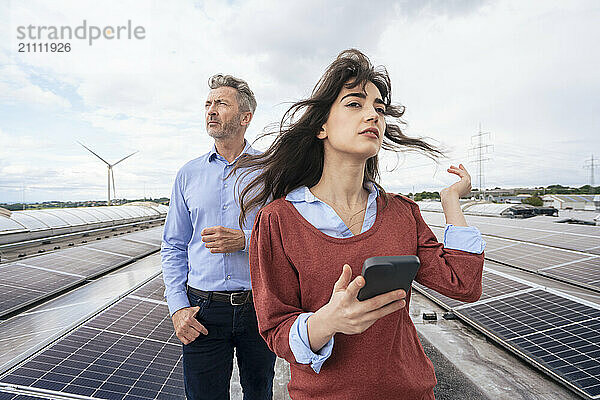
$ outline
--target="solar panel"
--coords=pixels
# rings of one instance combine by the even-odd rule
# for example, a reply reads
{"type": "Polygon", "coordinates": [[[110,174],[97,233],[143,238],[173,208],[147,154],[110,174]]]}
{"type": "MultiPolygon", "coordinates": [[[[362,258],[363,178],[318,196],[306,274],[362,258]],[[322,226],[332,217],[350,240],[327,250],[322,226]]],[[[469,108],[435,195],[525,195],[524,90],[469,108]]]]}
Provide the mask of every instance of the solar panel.
{"type": "Polygon", "coordinates": [[[137,240],[143,242],[160,246],[162,241],[162,236],[163,226],[150,229],[133,233],[132,234],[128,234],[125,238],[129,240],[137,240]]]}
{"type": "Polygon", "coordinates": [[[129,241],[124,238],[113,238],[105,240],[99,242],[90,244],[86,247],[92,248],[132,257],[140,257],[147,254],[152,251],[159,250],[160,246],[153,245],[137,242],[129,241]]]}
{"type": "MultiPolygon", "coordinates": [[[[485,235],[490,235],[567,249],[586,252],[594,254],[600,254],[600,229],[595,227],[561,224],[547,222],[478,216],[466,215],[469,224],[477,227],[485,235]]],[[[422,212],[425,221],[429,224],[443,227],[444,223],[443,214],[432,212],[422,212]]]]}
{"type": "Polygon", "coordinates": [[[546,269],[539,273],[577,284],[587,286],[596,289],[600,289],[600,257],[595,257],[589,259],[546,269]]]}
{"type": "Polygon", "coordinates": [[[167,306],[153,301],[135,299],[126,297],[53,345],[27,361],[0,379],[4,383],[105,399],[137,400],[146,399],[185,399],[181,362],[181,345],[174,335],[167,306]]]}
{"type": "Polygon", "coordinates": [[[514,246],[502,247],[486,252],[486,258],[495,261],[511,265],[520,268],[535,272],[541,269],[587,259],[589,255],[565,250],[521,243],[516,243],[514,246]]]}
{"type": "Polygon", "coordinates": [[[141,287],[135,290],[132,294],[140,297],[147,298],[160,301],[164,301],[164,294],[165,288],[163,279],[161,274],[148,282],[141,287]]]}
{"type": "Polygon", "coordinates": [[[471,323],[504,343],[541,367],[549,371],[574,388],[593,398],[600,398],[600,310],[572,300],[541,290],[536,290],[512,296],[466,306],[456,312],[471,323]]]}
{"type": "Polygon", "coordinates": [[[56,271],[81,275],[89,278],[97,275],[109,269],[111,269],[130,260],[130,257],[92,250],[87,246],[83,246],[78,248],[68,249],[50,253],[25,259],[19,262],[28,265],[41,267],[56,271]]]}
{"type": "Polygon", "coordinates": [[[99,329],[104,329],[113,332],[144,338],[151,338],[162,341],[171,343],[175,345],[180,345],[180,342],[175,335],[167,305],[151,301],[143,301],[126,297],[120,302],[106,310],[86,324],[86,326],[99,329]]]}
{"type": "Polygon", "coordinates": [[[507,238],[535,243],[539,243],[539,241],[544,240],[544,238],[554,234],[554,232],[543,231],[539,230],[535,230],[518,227],[503,227],[499,229],[495,226],[493,229],[489,229],[490,226],[487,226],[488,229],[485,229],[486,234],[493,234],[494,236],[498,236],[507,238]]]}
{"type": "Polygon", "coordinates": [[[130,260],[130,257],[119,255],[111,254],[104,252],[97,251],[93,249],[88,246],[80,246],[66,251],[61,254],[74,260],[86,260],[95,263],[103,265],[115,265],[122,262],[130,260]]]}
{"type": "Polygon", "coordinates": [[[549,267],[563,264],[588,258],[589,256],[584,254],[571,252],[563,250],[550,248],[547,248],[540,251],[535,252],[517,260],[510,261],[513,263],[518,264],[519,267],[531,270],[537,270],[549,267]]]}
{"type": "Polygon", "coordinates": [[[505,248],[514,246],[518,244],[518,242],[502,239],[494,238],[496,237],[485,236],[484,239],[486,243],[485,252],[486,256],[490,252],[505,248]]]}
{"type": "Polygon", "coordinates": [[[0,315],[3,315],[57,292],[63,290],[84,280],[84,277],[64,274],[25,266],[17,263],[0,264],[0,315]]]}
{"type": "Polygon", "coordinates": [[[537,253],[543,252],[547,248],[521,243],[515,243],[515,245],[506,247],[501,247],[495,251],[486,252],[485,256],[486,258],[497,262],[504,263],[529,270],[534,272],[539,268],[535,265],[531,266],[530,263],[525,261],[528,258],[532,257],[537,253]]]}
{"type": "Polygon", "coordinates": [[[14,263],[0,265],[0,316],[16,310],[93,277],[115,268],[129,261],[134,257],[139,257],[159,248],[159,246],[144,243],[128,241],[118,237],[116,241],[108,240],[103,243],[94,243],[94,246],[110,249],[115,252],[95,249],[90,245],[67,249],[27,258],[14,263]]]}
{"type": "Polygon", "coordinates": [[[600,255],[600,246],[597,247],[588,249],[588,252],[592,254],[599,255],[600,255]]]}
{"type": "MultiPolygon", "coordinates": [[[[38,323],[37,326],[29,331],[14,331],[9,329],[12,327],[7,320],[1,324],[3,332],[0,341],[0,371],[4,372],[24,357],[29,352],[40,343],[46,343],[49,338],[56,338],[63,333],[63,327],[56,327],[44,329],[45,325],[38,323]],[[40,331],[35,331],[36,327],[40,331]]],[[[14,319],[9,321],[14,321],[14,319]]]]}
{"type": "Polygon", "coordinates": [[[148,340],[85,327],[82,327],[18,368],[8,375],[2,378],[2,382],[103,399],[137,400],[142,399],[184,399],[181,364],[180,359],[182,355],[180,347],[154,340],[148,340]]]}
{"type": "Polygon", "coordinates": [[[600,238],[589,236],[582,236],[559,234],[557,234],[544,238],[543,243],[553,246],[577,250],[587,252],[594,254],[598,254],[596,251],[600,245],[600,238]]]}
{"type": "MultiPolygon", "coordinates": [[[[482,282],[483,291],[479,301],[531,288],[531,286],[519,282],[505,277],[488,270],[484,270],[482,282]]],[[[427,295],[439,304],[448,309],[452,309],[465,304],[464,302],[450,298],[415,282],[414,284],[419,291],[427,295]]]]}
{"type": "Polygon", "coordinates": [[[541,332],[512,340],[514,344],[538,362],[546,365],[561,376],[593,398],[600,398],[600,320],[592,319],[583,322],[541,332]]]}
{"type": "Polygon", "coordinates": [[[510,339],[527,334],[534,333],[539,330],[551,329],[555,327],[557,322],[564,325],[585,320],[594,317],[600,317],[600,311],[568,299],[541,290],[537,290],[516,296],[496,300],[481,304],[477,304],[461,309],[461,313],[480,324],[491,327],[494,334],[503,339],[510,339]]]}
{"type": "MultiPolygon", "coordinates": [[[[504,239],[488,236],[483,236],[486,242],[485,259],[508,265],[596,290],[600,289],[600,257],[590,258],[590,254],[541,245],[532,244],[508,239],[504,239]]],[[[563,233],[549,233],[545,231],[532,231],[542,239],[551,238],[555,240],[560,237],[564,237],[563,233]]],[[[579,240],[588,239],[588,243],[581,247],[586,247],[595,242],[600,245],[600,239],[596,237],[576,236],[571,235],[570,240],[579,240]]],[[[438,227],[431,227],[439,242],[443,240],[443,229],[438,227]]],[[[456,306],[455,302],[450,299],[445,299],[447,305],[456,306]]]]}
{"type": "Polygon", "coordinates": [[[21,395],[17,394],[7,393],[0,392],[0,400],[43,400],[52,399],[49,397],[41,397],[26,395],[21,395]]]}

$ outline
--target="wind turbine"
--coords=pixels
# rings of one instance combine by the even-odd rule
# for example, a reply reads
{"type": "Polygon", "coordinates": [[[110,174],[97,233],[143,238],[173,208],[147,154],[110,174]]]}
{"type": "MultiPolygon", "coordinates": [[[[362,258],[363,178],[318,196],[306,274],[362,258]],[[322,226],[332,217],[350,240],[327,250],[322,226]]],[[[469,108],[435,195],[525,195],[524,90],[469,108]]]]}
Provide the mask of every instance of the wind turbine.
{"type": "Polygon", "coordinates": [[[114,179],[113,167],[126,159],[139,152],[139,151],[130,154],[116,162],[112,164],[109,163],[93,151],[80,142],[78,140],[78,143],[106,164],[108,168],[108,200],[107,205],[109,206],[111,205],[110,190],[111,180],[112,178],[113,194],[116,199],[116,190],[115,186],[114,179]]]}

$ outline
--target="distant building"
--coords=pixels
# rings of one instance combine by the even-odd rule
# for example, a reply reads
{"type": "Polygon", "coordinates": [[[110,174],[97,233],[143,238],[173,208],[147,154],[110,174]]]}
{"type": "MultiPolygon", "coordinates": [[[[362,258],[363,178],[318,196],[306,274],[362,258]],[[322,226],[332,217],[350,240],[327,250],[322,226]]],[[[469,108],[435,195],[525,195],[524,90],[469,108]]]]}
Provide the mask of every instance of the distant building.
{"type": "MultiPolygon", "coordinates": [[[[490,189],[485,191],[484,194],[483,200],[498,203],[520,204],[522,200],[527,198],[542,191],[544,189],[536,188],[512,188],[508,189],[490,189]]],[[[472,199],[480,198],[479,192],[473,189],[469,195],[472,199]]]]}
{"type": "MultiPolygon", "coordinates": [[[[476,201],[461,202],[461,208],[465,215],[469,215],[490,216],[512,218],[527,218],[539,215],[558,216],[558,210],[551,207],[536,207],[526,204],[495,203],[476,201]]],[[[444,212],[440,201],[419,201],[417,203],[421,211],[444,212]]]]}
{"type": "Polygon", "coordinates": [[[486,194],[486,200],[491,201],[495,203],[521,204],[522,203],[524,199],[530,198],[532,196],[529,194],[519,194],[517,195],[507,195],[487,196],[486,194]]]}
{"type": "MultiPolygon", "coordinates": [[[[489,196],[497,197],[502,196],[514,196],[520,194],[532,194],[540,192],[544,189],[542,188],[510,188],[508,189],[491,189],[485,190],[486,197],[489,196]]],[[[477,190],[472,190],[469,196],[474,197],[478,197],[479,193],[477,190]]]]}
{"type": "Polygon", "coordinates": [[[550,194],[542,197],[544,206],[552,206],[560,210],[570,210],[593,211],[600,211],[600,195],[594,195],[550,194]]]}
{"type": "Polygon", "coordinates": [[[525,204],[513,204],[507,203],[503,204],[493,203],[477,203],[463,207],[464,213],[468,215],[493,216],[497,216],[511,218],[528,218],[536,215],[536,207],[525,204]]]}

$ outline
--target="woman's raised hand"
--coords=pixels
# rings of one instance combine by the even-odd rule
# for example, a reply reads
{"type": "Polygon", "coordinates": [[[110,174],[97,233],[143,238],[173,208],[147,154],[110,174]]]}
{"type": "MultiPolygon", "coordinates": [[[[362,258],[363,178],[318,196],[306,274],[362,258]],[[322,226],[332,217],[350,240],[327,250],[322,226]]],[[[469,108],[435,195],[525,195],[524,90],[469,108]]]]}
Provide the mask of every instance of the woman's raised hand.
{"type": "Polygon", "coordinates": [[[351,281],[352,273],[351,267],[346,264],[337,282],[335,283],[330,301],[311,317],[317,316],[317,320],[324,324],[322,328],[332,336],[336,333],[353,334],[362,333],[379,319],[404,307],[406,294],[404,290],[398,290],[382,294],[363,301],[357,299],[358,292],[365,284],[364,277],[360,276],[351,281]]]}
{"type": "Polygon", "coordinates": [[[466,196],[471,192],[471,177],[467,171],[463,164],[459,164],[458,168],[452,165],[447,170],[448,172],[459,176],[461,179],[450,186],[440,191],[440,197],[444,198],[448,195],[454,194],[458,196],[458,198],[466,196]]]}

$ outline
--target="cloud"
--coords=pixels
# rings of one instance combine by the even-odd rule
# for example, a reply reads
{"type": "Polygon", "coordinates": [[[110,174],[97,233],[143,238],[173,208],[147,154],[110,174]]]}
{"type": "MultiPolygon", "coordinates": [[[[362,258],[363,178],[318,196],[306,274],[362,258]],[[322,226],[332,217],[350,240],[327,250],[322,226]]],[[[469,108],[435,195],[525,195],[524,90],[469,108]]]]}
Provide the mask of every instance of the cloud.
{"type": "Polygon", "coordinates": [[[20,68],[14,64],[5,64],[0,66],[0,104],[14,105],[21,106],[57,109],[66,109],[70,107],[69,101],[62,97],[57,95],[49,90],[45,90],[31,82],[29,76],[20,68]]]}
{"type": "MultiPolygon", "coordinates": [[[[288,102],[307,96],[325,68],[342,49],[355,46],[365,51],[375,64],[384,64],[392,75],[394,99],[407,106],[408,135],[432,137],[449,150],[439,166],[422,156],[408,155],[393,172],[383,172],[383,184],[395,188],[439,189],[454,180],[444,172],[447,163],[462,161],[473,171],[477,166],[468,155],[472,135],[477,133],[479,121],[491,133],[494,152],[485,167],[487,182],[491,185],[524,185],[586,183],[587,173],[581,167],[591,148],[598,148],[600,74],[595,39],[600,33],[599,12],[592,1],[566,5],[560,2],[419,1],[345,2],[222,2],[217,0],[202,2],[153,2],[142,8],[134,1],[98,3],[62,1],[54,2],[3,3],[0,8],[7,22],[0,30],[0,130],[12,143],[0,151],[0,168],[17,183],[20,171],[42,181],[43,170],[48,170],[46,185],[71,187],[78,197],[86,195],[79,182],[90,182],[90,192],[102,196],[106,172],[74,142],[81,139],[108,159],[116,160],[135,149],[141,152],[116,168],[117,189],[141,194],[144,184],[168,195],[175,171],[186,161],[208,151],[212,143],[204,131],[203,103],[208,91],[206,79],[218,71],[246,78],[257,95],[259,106],[247,136],[251,140],[268,124],[279,120],[288,102]],[[93,46],[74,41],[70,54],[16,54],[15,26],[28,24],[79,25],[85,19],[92,25],[119,25],[129,20],[146,28],[146,40],[97,41],[93,46]],[[40,170],[29,170],[19,156],[40,170]],[[34,140],[51,141],[37,148],[34,140]]],[[[396,155],[382,156],[382,168],[396,164],[396,155]]]]}

